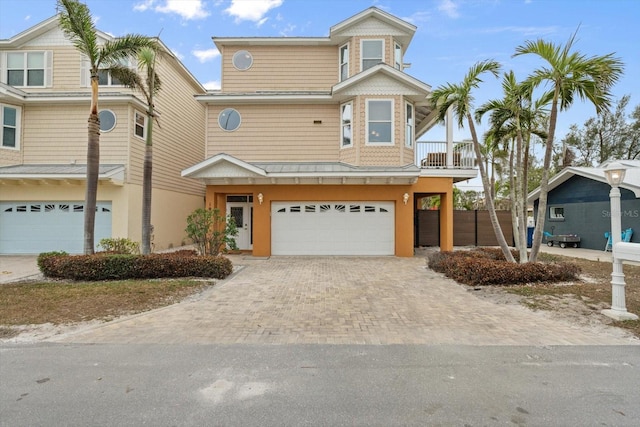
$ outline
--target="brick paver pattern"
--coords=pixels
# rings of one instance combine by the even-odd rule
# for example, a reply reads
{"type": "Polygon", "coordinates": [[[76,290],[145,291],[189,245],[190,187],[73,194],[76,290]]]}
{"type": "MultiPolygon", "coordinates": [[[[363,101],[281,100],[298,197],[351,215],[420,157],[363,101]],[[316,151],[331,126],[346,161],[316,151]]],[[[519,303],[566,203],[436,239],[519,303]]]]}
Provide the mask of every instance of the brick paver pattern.
{"type": "Polygon", "coordinates": [[[242,268],[230,278],[217,284],[200,295],[178,304],[105,324],[90,330],[60,337],[55,341],[103,343],[164,343],[341,344],[457,344],[480,345],[596,345],[639,344],[638,340],[615,328],[598,331],[574,325],[516,305],[499,304],[477,297],[465,287],[428,269],[424,258],[366,257],[275,257],[263,260],[235,255],[234,264],[242,268]]]}

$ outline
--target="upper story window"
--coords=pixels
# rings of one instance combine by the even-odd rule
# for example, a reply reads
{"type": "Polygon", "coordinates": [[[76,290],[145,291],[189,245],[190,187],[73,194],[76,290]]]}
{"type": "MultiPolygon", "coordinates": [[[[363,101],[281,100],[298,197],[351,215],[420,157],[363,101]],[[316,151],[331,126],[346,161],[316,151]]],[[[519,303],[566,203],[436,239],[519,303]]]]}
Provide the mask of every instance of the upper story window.
{"type": "Polygon", "coordinates": [[[340,76],[340,81],[346,80],[349,76],[349,44],[344,44],[346,45],[341,46],[339,50],[340,76]]]}
{"type": "Polygon", "coordinates": [[[20,107],[16,107],[7,105],[0,104],[0,122],[2,125],[2,131],[0,135],[0,147],[11,149],[19,149],[20,116],[21,112],[20,107]]]}
{"type": "Polygon", "coordinates": [[[552,206],[549,208],[550,214],[550,219],[557,220],[564,220],[565,216],[564,215],[564,208],[562,207],[552,206]]]}
{"type": "MultiPolygon", "coordinates": [[[[98,69],[98,86],[121,86],[123,85],[121,81],[111,75],[106,67],[98,69]]],[[[91,84],[90,62],[87,58],[83,56],[81,67],[81,87],[89,87],[91,84]]],[[[135,60],[130,58],[125,58],[119,61],[119,64],[134,70],[136,69],[137,65],[135,60]]]]}
{"type": "Polygon", "coordinates": [[[367,100],[367,143],[372,144],[393,144],[393,100],[379,100],[367,100]]]}
{"type": "Polygon", "coordinates": [[[232,62],[235,68],[241,71],[247,70],[252,66],[253,60],[251,53],[245,50],[240,50],[235,53],[232,58],[232,62]]]}
{"type": "Polygon", "coordinates": [[[116,122],[116,118],[115,114],[110,110],[101,110],[98,114],[100,122],[100,132],[109,132],[115,128],[116,122]]]}
{"type": "Polygon", "coordinates": [[[12,86],[19,87],[41,87],[50,86],[51,74],[51,56],[50,52],[38,51],[27,51],[23,52],[6,52],[5,63],[6,67],[3,71],[2,81],[12,86]]]}
{"type": "Polygon", "coordinates": [[[232,108],[228,108],[221,111],[218,117],[218,121],[219,125],[223,130],[228,131],[233,131],[237,129],[240,125],[241,121],[241,117],[238,111],[232,108]]]}
{"type": "Polygon", "coordinates": [[[361,40],[361,71],[368,69],[384,61],[384,40],[380,39],[374,40],[361,40]]]}
{"type": "Polygon", "coordinates": [[[403,69],[402,65],[403,61],[402,54],[402,48],[398,43],[394,43],[394,67],[399,70],[403,69]]]}
{"type": "Polygon", "coordinates": [[[147,117],[141,113],[136,111],[134,114],[134,134],[139,137],[144,139],[146,136],[146,131],[147,117]]]}
{"type": "Polygon", "coordinates": [[[352,104],[353,103],[349,102],[341,105],[341,147],[348,147],[353,145],[352,137],[352,121],[353,109],[352,104]]]}
{"type": "Polygon", "coordinates": [[[405,122],[406,126],[405,127],[405,144],[407,148],[412,148],[414,140],[414,107],[411,103],[406,103],[405,122]]]}

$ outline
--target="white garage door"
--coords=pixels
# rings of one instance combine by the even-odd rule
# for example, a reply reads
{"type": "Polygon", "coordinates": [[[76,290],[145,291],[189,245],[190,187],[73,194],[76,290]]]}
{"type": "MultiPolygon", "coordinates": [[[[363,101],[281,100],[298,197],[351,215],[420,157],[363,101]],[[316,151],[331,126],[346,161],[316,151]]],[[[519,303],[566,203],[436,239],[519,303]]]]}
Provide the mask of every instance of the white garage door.
{"type": "Polygon", "coordinates": [[[393,202],[274,202],[271,207],[272,255],[393,255],[395,251],[394,229],[395,219],[393,202]]]}
{"type": "MultiPolygon", "coordinates": [[[[0,202],[0,254],[36,254],[49,251],[65,251],[71,253],[82,253],[84,244],[83,230],[84,226],[84,202],[61,202],[0,202]]],[[[95,239],[96,245],[102,238],[111,237],[111,202],[98,202],[97,207],[95,229],[95,239]]]]}

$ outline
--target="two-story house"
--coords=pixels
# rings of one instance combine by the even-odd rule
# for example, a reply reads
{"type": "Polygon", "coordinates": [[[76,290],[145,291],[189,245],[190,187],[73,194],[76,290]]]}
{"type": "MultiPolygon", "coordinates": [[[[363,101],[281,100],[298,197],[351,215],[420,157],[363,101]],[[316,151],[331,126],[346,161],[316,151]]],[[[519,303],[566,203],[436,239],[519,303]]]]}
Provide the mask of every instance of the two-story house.
{"type": "Polygon", "coordinates": [[[447,142],[431,153],[416,147],[418,138],[434,125],[434,115],[428,101],[431,87],[406,73],[403,58],[416,30],[415,26],[376,8],[370,8],[330,28],[328,37],[229,38],[215,37],[213,41],[221,53],[222,63],[221,90],[195,97],[206,106],[206,159],[184,170],[183,176],[200,179],[207,185],[206,205],[232,215],[239,227],[238,245],[241,249],[252,250],[254,256],[285,255],[383,255],[412,256],[414,251],[414,214],[422,197],[434,195],[441,196],[441,215],[438,233],[441,249],[450,251],[453,246],[453,183],[477,176],[472,162],[462,162],[460,150],[455,153],[449,127],[447,142]]]}
{"type": "MultiPolygon", "coordinates": [[[[58,26],[58,17],[53,17],[7,40],[0,40],[0,175],[0,253],[37,253],[50,250],[65,250],[72,253],[82,252],[87,143],[87,123],[91,95],[87,60],[77,51],[58,26]]],[[[153,246],[157,249],[180,245],[185,237],[186,217],[196,208],[203,207],[204,185],[199,181],[181,177],[181,170],[203,159],[205,135],[205,106],[194,99],[194,95],[207,93],[204,88],[165,46],[156,70],[164,85],[154,101],[160,119],[154,127],[152,212],[153,246]]],[[[141,240],[142,170],[147,127],[146,106],[139,95],[122,86],[106,72],[100,76],[99,111],[101,129],[100,144],[100,170],[95,235],[96,244],[102,237],[128,237],[137,242],[141,240]]],[[[109,34],[98,32],[101,41],[112,39],[109,34]]]]}

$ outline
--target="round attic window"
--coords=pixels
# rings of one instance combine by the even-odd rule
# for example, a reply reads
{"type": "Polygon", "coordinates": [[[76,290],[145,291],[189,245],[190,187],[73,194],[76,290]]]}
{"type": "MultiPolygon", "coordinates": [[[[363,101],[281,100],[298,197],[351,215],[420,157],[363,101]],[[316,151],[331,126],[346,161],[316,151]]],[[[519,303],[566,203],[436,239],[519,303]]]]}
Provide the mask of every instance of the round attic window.
{"type": "Polygon", "coordinates": [[[100,122],[100,132],[110,132],[115,127],[116,123],[116,116],[112,111],[108,110],[101,110],[98,115],[100,122]]]}
{"type": "Polygon", "coordinates": [[[240,125],[241,117],[238,111],[232,108],[227,108],[220,112],[218,119],[219,125],[223,130],[228,131],[233,131],[237,129],[240,125]]]}
{"type": "Polygon", "coordinates": [[[249,69],[252,65],[253,61],[253,57],[247,50],[241,50],[236,52],[233,56],[232,61],[235,68],[242,71],[249,69]]]}

